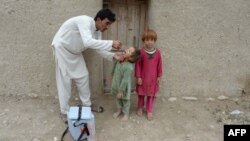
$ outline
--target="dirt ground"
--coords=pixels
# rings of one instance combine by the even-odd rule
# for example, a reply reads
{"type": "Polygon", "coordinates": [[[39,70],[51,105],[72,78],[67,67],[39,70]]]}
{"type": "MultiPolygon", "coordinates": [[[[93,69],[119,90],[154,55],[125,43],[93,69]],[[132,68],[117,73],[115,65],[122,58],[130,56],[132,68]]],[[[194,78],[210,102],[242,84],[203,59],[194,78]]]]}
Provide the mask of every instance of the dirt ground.
{"type": "MultiPolygon", "coordinates": [[[[230,97],[227,99],[219,99],[216,97],[196,97],[198,100],[186,100],[181,97],[157,97],[154,112],[155,117],[153,121],[148,121],[144,116],[139,118],[136,114],[136,98],[134,94],[131,98],[131,114],[128,122],[122,122],[118,119],[113,119],[111,115],[115,112],[114,99],[111,95],[102,95],[92,98],[94,103],[102,105],[106,110],[102,113],[94,113],[96,125],[96,136],[98,141],[205,141],[223,141],[223,124],[250,124],[250,96],[246,94],[238,97],[230,97]],[[237,113],[234,116],[233,112],[237,113]]],[[[29,96],[0,96],[0,122],[0,141],[59,141],[66,126],[61,120],[59,116],[59,110],[58,99],[52,96],[40,97],[34,94],[30,94],[29,96]]],[[[70,104],[75,104],[80,103],[78,99],[73,97],[70,104]]],[[[70,135],[66,134],[65,141],[70,141],[70,135]]]]}

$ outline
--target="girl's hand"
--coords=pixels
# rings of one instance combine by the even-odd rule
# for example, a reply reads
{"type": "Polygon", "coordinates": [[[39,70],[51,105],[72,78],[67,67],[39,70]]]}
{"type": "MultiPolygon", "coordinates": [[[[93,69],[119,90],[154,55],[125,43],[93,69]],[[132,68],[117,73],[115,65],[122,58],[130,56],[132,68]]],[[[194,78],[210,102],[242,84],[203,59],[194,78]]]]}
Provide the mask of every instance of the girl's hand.
{"type": "Polygon", "coordinates": [[[142,85],[142,79],[141,78],[137,78],[137,83],[138,85],[142,85]]]}
{"type": "Polygon", "coordinates": [[[162,78],[158,77],[157,80],[157,84],[160,84],[160,79],[162,78]]]}
{"type": "Polygon", "coordinates": [[[123,92],[118,92],[117,95],[117,99],[121,99],[123,96],[123,92]]]}

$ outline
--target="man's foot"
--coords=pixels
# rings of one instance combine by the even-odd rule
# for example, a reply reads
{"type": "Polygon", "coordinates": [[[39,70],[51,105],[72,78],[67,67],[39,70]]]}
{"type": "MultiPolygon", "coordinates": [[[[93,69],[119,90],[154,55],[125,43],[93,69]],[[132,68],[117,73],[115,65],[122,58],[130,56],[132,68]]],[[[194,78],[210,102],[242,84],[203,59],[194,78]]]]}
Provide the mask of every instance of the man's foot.
{"type": "Polygon", "coordinates": [[[143,109],[141,108],[140,107],[137,111],[137,115],[140,116],[144,115],[143,114],[143,109]]]}
{"type": "Polygon", "coordinates": [[[153,114],[151,113],[147,113],[147,118],[149,121],[153,120],[153,114]]]}
{"type": "Polygon", "coordinates": [[[121,121],[126,122],[128,121],[129,116],[126,114],[125,113],[121,119],[121,121]]]}
{"type": "Polygon", "coordinates": [[[104,109],[102,106],[92,104],[91,106],[91,110],[94,112],[101,113],[105,110],[104,109]]]}
{"type": "Polygon", "coordinates": [[[113,114],[113,118],[115,119],[118,118],[121,113],[121,110],[118,111],[113,114]]]}
{"type": "Polygon", "coordinates": [[[67,123],[67,114],[62,114],[61,112],[60,116],[62,120],[66,125],[67,123]]]}

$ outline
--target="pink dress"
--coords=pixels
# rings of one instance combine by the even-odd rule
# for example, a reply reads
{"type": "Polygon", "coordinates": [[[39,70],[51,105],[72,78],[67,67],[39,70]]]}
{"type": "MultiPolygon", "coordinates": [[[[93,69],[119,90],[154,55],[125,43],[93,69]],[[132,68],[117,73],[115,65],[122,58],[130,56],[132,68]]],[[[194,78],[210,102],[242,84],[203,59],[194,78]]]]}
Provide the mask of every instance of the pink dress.
{"type": "Polygon", "coordinates": [[[144,95],[151,96],[155,96],[156,94],[159,90],[159,85],[157,82],[157,78],[162,76],[162,60],[160,50],[158,49],[154,52],[155,53],[150,55],[144,50],[146,49],[142,48],[140,49],[141,55],[140,59],[136,62],[135,67],[135,77],[138,78],[142,78],[142,85],[137,85],[136,87],[136,91],[138,95],[144,95]]]}

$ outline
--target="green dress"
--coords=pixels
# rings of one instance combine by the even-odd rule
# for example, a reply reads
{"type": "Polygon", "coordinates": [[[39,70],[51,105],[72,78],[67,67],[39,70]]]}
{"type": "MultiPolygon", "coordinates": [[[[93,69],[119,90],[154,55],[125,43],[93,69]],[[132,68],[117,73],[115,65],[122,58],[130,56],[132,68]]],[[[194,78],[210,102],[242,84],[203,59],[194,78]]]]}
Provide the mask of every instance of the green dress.
{"type": "Polygon", "coordinates": [[[131,75],[133,68],[133,67],[132,63],[128,62],[125,62],[121,63],[117,61],[116,61],[113,68],[112,75],[113,76],[111,90],[113,96],[114,94],[115,98],[118,92],[123,92],[123,96],[122,99],[117,99],[116,97],[116,104],[117,108],[122,110],[124,114],[129,114],[130,104],[131,86],[131,75]]]}

